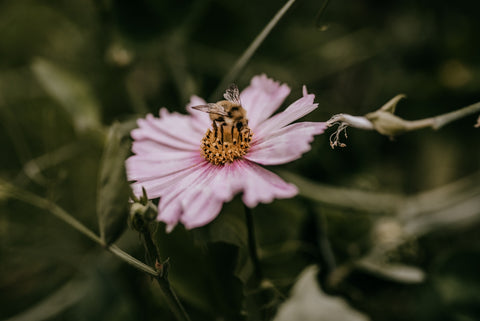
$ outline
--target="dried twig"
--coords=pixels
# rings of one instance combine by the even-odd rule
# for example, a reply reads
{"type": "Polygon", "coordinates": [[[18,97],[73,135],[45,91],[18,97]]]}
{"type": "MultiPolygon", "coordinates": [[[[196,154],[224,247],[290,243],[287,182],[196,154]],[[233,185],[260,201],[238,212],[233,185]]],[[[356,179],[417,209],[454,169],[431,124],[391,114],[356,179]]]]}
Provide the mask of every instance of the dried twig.
{"type": "MultiPolygon", "coordinates": [[[[406,97],[400,94],[396,96],[389,101],[378,110],[367,114],[363,116],[354,116],[347,114],[339,114],[335,115],[327,122],[328,126],[338,125],[337,129],[330,137],[330,144],[332,148],[338,147],[344,147],[347,145],[339,140],[342,132],[346,135],[346,128],[351,127],[366,130],[375,130],[380,134],[392,137],[411,131],[427,128],[437,130],[449,123],[475,113],[480,112],[480,102],[467,106],[455,111],[423,119],[410,121],[399,117],[394,114],[396,106],[401,99],[406,97]]],[[[475,127],[480,127],[480,116],[479,119],[475,127]]]]}

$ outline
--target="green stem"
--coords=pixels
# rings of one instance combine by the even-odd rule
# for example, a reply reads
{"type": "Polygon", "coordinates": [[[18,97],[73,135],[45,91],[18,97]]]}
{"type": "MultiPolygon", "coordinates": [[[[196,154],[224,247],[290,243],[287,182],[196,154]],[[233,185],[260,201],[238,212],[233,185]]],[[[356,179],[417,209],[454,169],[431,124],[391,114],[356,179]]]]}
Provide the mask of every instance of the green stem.
{"type": "Polygon", "coordinates": [[[166,276],[162,275],[163,276],[157,276],[156,279],[169,306],[171,310],[179,321],[189,321],[191,320],[189,316],[184,308],[180,302],[169,282],[166,276]]]}
{"type": "MultiPolygon", "coordinates": [[[[150,275],[157,280],[168,305],[170,309],[179,321],[190,321],[189,317],[172,288],[167,278],[166,270],[162,270],[162,273],[157,272],[156,270],[133,257],[115,245],[107,246],[101,238],[58,205],[51,201],[36,195],[25,190],[19,189],[7,182],[0,180],[0,197],[4,194],[47,211],[89,238],[93,241],[100,245],[120,259],[129,264],[137,269],[150,275]]],[[[154,257],[158,258],[158,253],[155,253],[154,257]]],[[[153,248],[149,246],[150,251],[153,248]]],[[[152,241],[150,237],[150,242],[152,241]]]]}
{"type": "Polygon", "coordinates": [[[158,272],[154,270],[154,269],[140,261],[136,259],[127,253],[125,252],[115,245],[111,245],[105,248],[107,250],[122,260],[141,271],[146,273],[154,277],[158,276],[158,272]]]}
{"type": "Polygon", "coordinates": [[[126,253],[115,245],[107,246],[101,238],[58,205],[51,201],[22,189],[19,189],[3,181],[0,183],[6,187],[9,195],[19,200],[45,210],[49,212],[87,237],[93,241],[100,245],[120,259],[141,271],[149,274],[155,277],[159,274],[154,269],[126,253]]]}
{"type": "Polygon", "coordinates": [[[271,31],[287,11],[293,4],[296,0],[289,0],[276,14],[265,27],[257,36],[250,45],[244,52],[234,65],[222,80],[210,99],[213,100],[234,80],[243,69],[250,59],[255,52],[271,31]]]}
{"type": "Polygon", "coordinates": [[[248,246],[250,257],[252,261],[254,270],[255,282],[259,285],[263,278],[263,274],[258,256],[256,242],[254,223],[252,213],[252,211],[249,207],[245,206],[245,214],[246,222],[248,237],[248,246]]]}
{"type": "Polygon", "coordinates": [[[273,292],[278,291],[272,284],[264,279],[263,273],[257,251],[257,247],[255,233],[254,222],[252,214],[252,210],[248,207],[244,205],[248,240],[248,247],[249,253],[254,269],[252,278],[247,283],[248,295],[246,299],[246,306],[248,313],[248,318],[253,321],[260,320],[268,320],[272,319],[276,309],[275,301],[273,298],[273,292]]]}
{"type": "Polygon", "coordinates": [[[166,261],[162,262],[158,248],[153,239],[154,234],[151,230],[151,225],[147,225],[141,232],[143,239],[148,260],[152,260],[151,264],[155,264],[158,273],[155,278],[161,289],[163,295],[175,317],[180,321],[190,321],[189,316],[172,288],[168,279],[168,271],[169,267],[168,258],[166,261]]]}

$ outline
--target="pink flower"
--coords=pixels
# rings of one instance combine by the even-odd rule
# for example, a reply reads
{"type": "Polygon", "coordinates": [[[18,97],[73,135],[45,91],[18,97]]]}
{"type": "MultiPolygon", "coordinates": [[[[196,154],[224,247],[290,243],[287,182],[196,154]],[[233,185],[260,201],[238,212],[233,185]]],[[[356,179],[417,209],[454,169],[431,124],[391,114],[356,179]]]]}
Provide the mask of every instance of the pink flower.
{"type": "MultiPolygon", "coordinates": [[[[160,119],[150,114],[138,121],[139,128],[132,130],[131,135],[134,140],[132,150],[135,154],[126,160],[127,174],[135,194],[141,196],[143,186],[150,198],[160,197],[157,220],[165,222],[169,232],[179,221],[188,229],[206,225],[218,215],[224,202],[230,201],[236,193],[243,192],[242,200],[249,207],[255,207],[259,202],[268,203],[277,198],[289,198],[295,196],[298,191],[294,185],[287,183],[275,174],[258,165],[274,165],[286,163],[300,158],[302,154],[310,150],[310,143],[315,135],[323,133],[326,126],[324,122],[308,122],[292,123],[317,108],[313,94],[308,94],[305,85],[303,89],[303,96],[283,111],[272,116],[290,93],[290,88],[262,75],[252,78],[250,86],[241,92],[239,99],[248,119],[248,125],[241,123],[241,115],[229,123],[235,116],[233,107],[230,113],[219,111],[208,114],[195,109],[205,110],[209,108],[223,109],[222,104],[230,102],[225,101],[207,105],[203,99],[193,95],[187,109],[189,114],[170,113],[164,107],[160,111],[160,119]],[[191,108],[198,105],[202,108],[191,108]],[[219,147],[221,152],[217,153],[219,147]]],[[[226,99],[231,100],[227,90],[226,99]]]]}

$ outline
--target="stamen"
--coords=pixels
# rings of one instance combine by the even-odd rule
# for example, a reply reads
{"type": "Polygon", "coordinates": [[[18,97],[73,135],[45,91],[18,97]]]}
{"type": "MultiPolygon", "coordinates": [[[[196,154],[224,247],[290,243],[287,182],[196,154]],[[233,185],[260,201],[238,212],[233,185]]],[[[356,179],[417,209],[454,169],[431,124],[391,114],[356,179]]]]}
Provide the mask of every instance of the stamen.
{"type": "Polygon", "coordinates": [[[202,140],[201,153],[206,160],[215,165],[222,165],[226,163],[232,163],[235,159],[240,158],[246,154],[250,146],[250,142],[253,135],[248,127],[245,127],[239,131],[235,126],[227,125],[216,126],[214,121],[214,131],[208,129],[202,140]]]}

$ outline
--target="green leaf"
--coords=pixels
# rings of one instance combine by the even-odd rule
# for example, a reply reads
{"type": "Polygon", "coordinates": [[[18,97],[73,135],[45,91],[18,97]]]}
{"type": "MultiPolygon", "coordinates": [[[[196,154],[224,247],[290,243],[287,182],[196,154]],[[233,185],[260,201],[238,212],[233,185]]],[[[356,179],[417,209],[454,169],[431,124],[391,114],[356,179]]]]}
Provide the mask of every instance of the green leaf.
{"type": "Polygon", "coordinates": [[[128,216],[128,201],[130,193],[130,189],[127,181],[125,169],[125,160],[129,154],[130,150],[130,144],[123,132],[122,125],[118,123],[114,123],[109,129],[106,140],[100,167],[97,198],[97,209],[101,238],[108,244],[113,243],[125,229],[128,216]]]}
{"type": "Polygon", "coordinates": [[[244,218],[243,207],[235,201],[239,206],[234,207],[231,203],[225,205],[222,211],[214,221],[201,228],[194,229],[193,231],[196,240],[208,242],[223,242],[235,245],[239,247],[243,247],[247,246],[247,231],[244,218]]]}
{"type": "Polygon", "coordinates": [[[169,258],[170,266],[168,276],[169,281],[182,301],[186,302],[197,309],[196,316],[205,314],[204,320],[242,320],[243,287],[241,281],[233,275],[237,261],[238,247],[223,242],[205,243],[201,244],[193,239],[194,231],[187,231],[181,226],[177,226],[171,233],[167,234],[160,227],[155,234],[156,242],[163,260],[169,258]]]}
{"type": "Polygon", "coordinates": [[[54,99],[71,115],[75,128],[79,133],[84,132],[101,127],[100,116],[100,106],[88,84],[82,80],[79,76],[65,70],[49,61],[42,58],[36,58],[33,62],[31,66],[34,74],[41,85],[50,96],[54,99]]]}
{"type": "Polygon", "coordinates": [[[193,234],[196,241],[203,242],[221,242],[231,244],[239,248],[238,252],[237,263],[235,269],[235,275],[245,284],[253,271],[253,266],[251,261],[249,258],[248,249],[247,230],[243,211],[244,209],[239,198],[235,198],[232,202],[225,204],[223,209],[219,216],[212,222],[203,227],[193,230],[193,234]]]}

